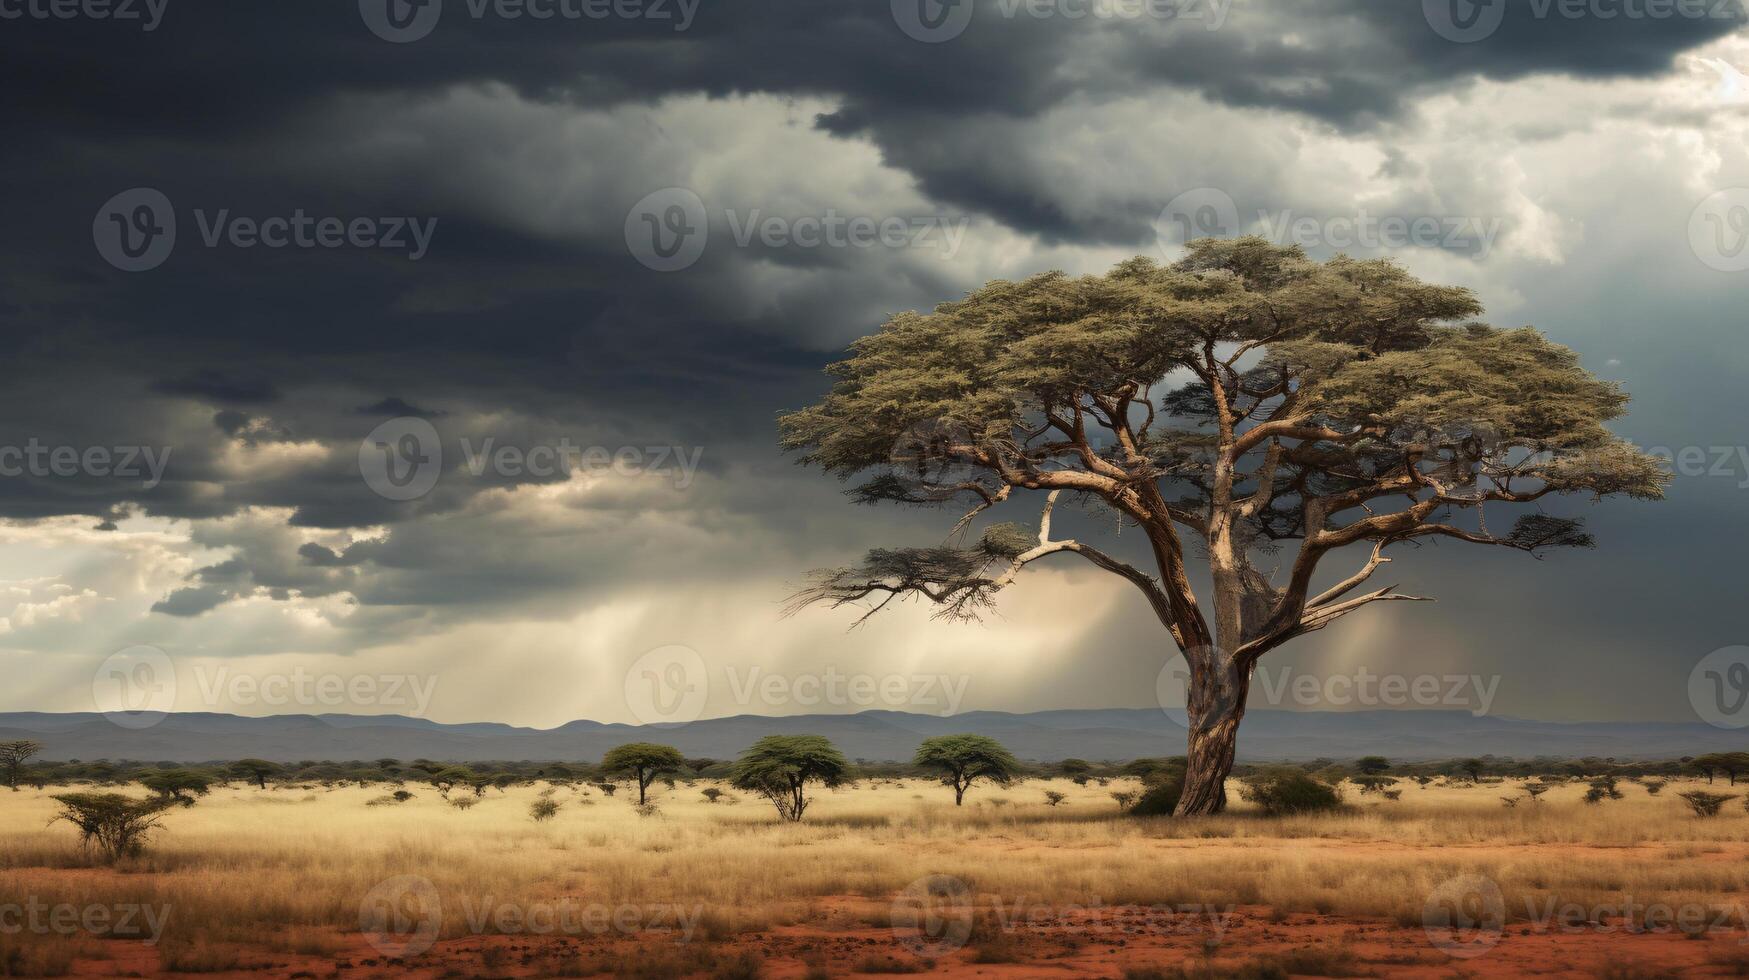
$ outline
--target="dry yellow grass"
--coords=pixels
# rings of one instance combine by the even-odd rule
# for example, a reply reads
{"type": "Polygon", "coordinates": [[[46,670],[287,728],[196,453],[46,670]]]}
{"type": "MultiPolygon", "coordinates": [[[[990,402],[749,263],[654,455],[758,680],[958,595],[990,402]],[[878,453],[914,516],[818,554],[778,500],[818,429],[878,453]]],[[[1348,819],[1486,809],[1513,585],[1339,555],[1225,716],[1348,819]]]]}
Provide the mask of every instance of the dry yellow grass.
{"type": "MultiPolygon", "coordinates": [[[[381,789],[219,788],[190,809],[172,811],[144,856],[110,873],[78,847],[72,827],[49,823],[56,810],[49,792],[0,793],[0,895],[29,896],[47,904],[137,903],[173,909],[167,936],[191,957],[211,943],[239,942],[306,955],[332,952],[338,934],[358,930],[360,901],[378,882],[403,874],[430,879],[448,910],[499,902],[526,906],[560,902],[697,909],[705,939],[797,922],[845,928],[886,923],[833,921],[825,900],[849,895],[884,901],[925,875],[954,875],[978,896],[1017,905],[1237,905],[1418,923],[1428,894],[1451,876],[1477,872],[1500,883],[1510,921],[1552,900],[1590,906],[1632,901],[1735,910],[1749,883],[1749,813],[1735,800],[1715,819],[1694,818],[1675,794],[1693,785],[1674,782],[1657,797],[1624,781],[1624,799],[1585,806],[1582,784],[1559,785],[1539,802],[1502,806],[1520,781],[1469,787],[1404,785],[1398,802],[1345,790],[1350,808],[1341,814],[1266,819],[1239,801],[1222,817],[1183,821],[1121,817],[1109,793],[1132,784],[1078,787],[1066,781],[1031,781],[1008,789],[978,788],[956,809],[947,790],[920,779],[823,791],[802,825],[781,825],[763,800],[710,804],[699,795],[706,783],[661,792],[659,813],[641,817],[625,798],[560,788],[558,817],[537,825],[527,815],[540,787],[493,790],[467,812],[450,807],[429,787],[403,805],[366,807],[381,789]],[[1043,805],[1046,788],[1068,796],[1060,808],[1043,805]]],[[[443,936],[479,929],[460,916],[444,916],[443,936]]]]}

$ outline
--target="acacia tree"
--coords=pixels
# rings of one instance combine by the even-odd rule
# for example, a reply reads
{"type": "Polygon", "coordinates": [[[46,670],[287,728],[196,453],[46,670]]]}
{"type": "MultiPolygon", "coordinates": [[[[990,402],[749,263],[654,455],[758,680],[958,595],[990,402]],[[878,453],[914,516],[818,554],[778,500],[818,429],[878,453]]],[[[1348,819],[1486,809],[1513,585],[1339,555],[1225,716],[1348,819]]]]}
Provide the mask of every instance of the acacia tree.
{"type": "Polygon", "coordinates": [[[0,775],[3,775],[9,788],[16,792],[18,788],[18,782],[23,775],[26,762],[43,748],[39,742],[32,740],[15,740],[0,743],[0,775]]]}
{"type": "Polygon", "coordinates": [[[602,771],[611,776],[631,777],[638,787],[638,805],[645,806],[648,787],[659,778],[669,778],[681,772],[686,763],[678,750],[670,746],[647,743],[631,743],[610,749],[604,756],[601,766],[602,771]]]}
{"type": "Polygon", "coordinates": [[[1018,760],[998,741],[990,737],[973,734],[933,736],[920,743],[912,764],[941,775],[944,783],[954,788],[956,806],[963,805],[964,792],[978,779],[984,779],[998,786],[1008,786],[1020,776],[1022,767],[1018,760]]]}
{"type": "MultiPolygon", "coordinates": [[[[281,768],[278,764],[257,758],[245,758],[229,764],[229,772],[255,783],[259,789],[265,790],[267,778],[280,775],[281,768]]],[[[392,764],[394,760],[386,760],[392,764]]]]}
{"type": "Polygon", "coordinates": [[[1578,520],[1532,511],[1503,532],[1485,511],[1569,493],[1659,498],[1667,476],[1658,460],[1607,431],[1628,402],[1619,387],[1585,372],[1574,353],[1529,328],[1504,330],[1469,321],[1481,311],[1471,291],[1423,283],[1388,261],[1338,257],[1319,264],[1296,249],[1247,238],[1194,241],[1174,265],[1132,258],[1101,277],[1047,273],[1019,282],[997,281],[929,313],[898,313],[828,370],[837,382],[821,402],[780,419],[782,446],[833,475],[859,481],[851,493],[857,501],[968,508],[939,546],[874,549],[856,566],[821,570],[789,607],[870,603],[865,619],[898,597],[925,597],[947,618],[976,619],[1029,564],[1057,554],[1075,554],[1138,588],[1187,663],[1188,766],[1179,814],[1219,812],[1254,667],[1270,651],[1377,602],[1422,598],[1368,584],[1393,547],[1439,538],[1531,552],[1594,543],[1578,520]],[[1078,540],[1051,538],[1051,510],[1064,493],[1140,537],[1147,553],[1141,565],[1078,540]],[[1046,494],[1037,532],[997,523],[972,541],[970,526],[1019,492],[1046,494]],[[1338,580],[1315,578],[1325,558],[1358,549],[1338,580]],[[1193,558],[1206,564],[1208,607],[1192,587],[1193,558]]]}
{"type": "Polygon", "coordinates": [[[741,755],[731,768],[730,777],[732,786],[765,796],[772,803],[783,820],[799,823],[812,800],[806,795],[807,784],[814,783],[828,787],[840,786],[848,777],[850,768],[846,758],[825,737],[816,735],[779,735],[763,737],[741,755]]]}

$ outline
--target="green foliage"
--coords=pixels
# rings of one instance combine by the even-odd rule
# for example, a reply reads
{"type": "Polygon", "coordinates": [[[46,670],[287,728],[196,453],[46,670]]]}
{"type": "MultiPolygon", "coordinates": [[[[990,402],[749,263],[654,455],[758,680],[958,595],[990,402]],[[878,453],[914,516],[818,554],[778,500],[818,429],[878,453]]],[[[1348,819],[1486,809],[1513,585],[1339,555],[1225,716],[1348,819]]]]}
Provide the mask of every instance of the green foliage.
{"type": "Polygon", "coordinates": [[[0,743],[0,777],[4,778],[8,787],[14,791],[18,791],[18,783],[24,777],[26,761],[39,753],[42,747],[40,742],[32,740],[12,740],[0,743]]]}
{"type": "Polygon", "coordinates": [[[542,797],[530,803],[529,812],[531,819],[538,823],[552,819],[561,809],[562,803],[549,797],[542,797]]]}
{"type": "Polygon", "coordinates": [[[771,801],[783,820],[800,821],[810,801],[805,790],[810,783],[831,787],[839,785],[849,776],[849,762],[823,735],[792,735],[762,737],[736,761],[731,770],[731,782],[737,788],[758,793],[771,801]]]}
{"type": "Polygon", "coordinates": [[[258,788],[265,789],[267,778],[278,776],[282,770],[278,764],[264,760],[252,758],[247,758],[230,763],[227,771],[240,778],[244,778],[257,784],[258,788]]]}
{"type": "Polygon", "coordinates": [[[1688,805],[1697,817],[1710,817],[1716,815],[1724,803],[1736,798],[1736,794],[1720,794],[1703,791],[1691,791],[1678,794],[1688,805]]]}
{"type": "Polygon", "coordinates": [[[1363,775],[1378,775],[1389,771],[1391,764],[1387,758],[1380,756],[1373,755],[1363,757],[1357,760],[1355,766],[1356,771],[1363,775]]]}
{"type": "Polygon", "coordinates": [[[982,779],[999,786],[1007,787],[1021,775],[1021,763],[999,742],[990,737],[972,734],[929,737],[921,743],[913,759],[913,764],[927,771],[940,775],[945,783],[954,788],[956,805],[962,805],[964,793],[977,780],[982,779]]]}
{"type": "Polygon", "coordinates": [[[686,762],[678,750],[670,746],[647,743],[631,743],[613,748],[604,755],[601,765],[602,771],[608,775],[632,779],[638,788],[638,806],[646,805],[648,787],[658,779],[669,778],[681,773],[686,768],[686,762]]]}
{"type": "Polygon", "coordinates": [[[54,820],[67,820],[78,828],[82,845],[99,848],[110,861],[138,854],[153,830],[159,827],[162,812],[177,803],[169,797],[138,799],[115,793],[70,793],[53,796],[62,809],[54,820]]]}
{"type": "Polygon", "coordinates": [[[1342,804],[1338,788],[1314,779],[1302,771],[1293,769],[1279,769],[1248,778],[1241,783],[1241,794],[1244,799],[1257,805],[1270,816],[1310,813],[1337,809],[1342,804]]]}
{"type": "Polygon", "coordinates": [[[188,769],[165,769],[142,774],[137,780],[140,784],[166,800],[182,806],[194,806],[195,797],[207,794],[215,778],[205,773],[188,769]]]}

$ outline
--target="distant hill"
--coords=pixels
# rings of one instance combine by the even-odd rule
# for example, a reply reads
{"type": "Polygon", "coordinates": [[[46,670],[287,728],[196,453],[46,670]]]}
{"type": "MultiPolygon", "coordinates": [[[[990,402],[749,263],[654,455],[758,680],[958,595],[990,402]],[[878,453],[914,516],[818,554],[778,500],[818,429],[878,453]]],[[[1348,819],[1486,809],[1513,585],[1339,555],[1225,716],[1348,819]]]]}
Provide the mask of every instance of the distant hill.
{"type": "MultiPolygon", "coordinates": [[[[1014,713],[979,711],[947,717],[891,711],[776,717],[741,715],[672,726],[635,726],[579,720],[546,730],[491,723],[445,724],[405,716],[305,715],[249,717],[212,713],[173,713],[152,727],[133,731],[94,713],[0,712],[0,740],[30,738],[43,742],[42,760],[95,759],[188,762],[256,757],[278,761],[425,758],[464,761],[509,760],[595,760],[614,745],[646,739],[674,745],[690,756],[731,757],[765,734],[810,733],[828,736],[852,759],[908,760],[921,739],[936,734],[971,732],[997,737],[1023,759],[1048,762],[1070,757],[1116,760],[1183,753],[1185,728],[1157,709],[1099,709],[1014,713]]],[[[1663,758],[1749,748],[1749,734],[1722,730],[1698,723],[1552,723],[1500,717],[1475,717],[1464,711],[1302,712],[1257,709],[1246,714],[1237,751],[1243,761],[1292,761],[1377,754],[1404,761],[1470,756],[1663,758]]]]}

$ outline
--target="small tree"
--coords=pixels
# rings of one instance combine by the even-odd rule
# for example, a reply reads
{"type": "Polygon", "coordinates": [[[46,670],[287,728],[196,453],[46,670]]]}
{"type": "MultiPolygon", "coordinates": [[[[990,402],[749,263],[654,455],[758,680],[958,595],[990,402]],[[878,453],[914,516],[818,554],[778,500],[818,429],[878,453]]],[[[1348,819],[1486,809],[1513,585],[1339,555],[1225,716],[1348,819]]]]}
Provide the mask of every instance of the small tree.
{"type": "Polygon", "coordinates": [[[613,797],[618,787],[615,783],[606,780],[602,780],[594,784],[596,788],[602,792],[607,797],[613,797]]]}
{"type": "Polygon", "coordinates": [[[647,743],[631,743],[610,749],[604,757],[601,766],[603,772],[611,776],[620,776],[632,779],[638,787],[638,806],[647,804],[647,789],[658,779],[669,778],[681,772],[686,763],[678,750],[670,746],[647,743]]]}
{"type": "Polygon", "coordinates": [[[1483,761],[1472,758],[1463,760],[1459,764],[1459,769],[1467,775],[1472,783],[1478,782],[1485,767],[1483,761]]]}
{"type": "Polygon", "coordinates": [[[1252,776],[1242,782],[1241,797],[1259,806],[1267,816],[1286,815],[1337,809],[1341,803],[1341,796],[1335,787],[1317,780],[1302,771],[1294,769],[1279,769],[1252,776]]]}
{"type": "Polygon", "coordinates": [[[438,789],[440,795],[447,799],[450,791],[457,785],[470,785],[479,777],[471,768],[464,766],[448,766],[432,772],[429,778],[433,786],[438,789]]]}
{"type": "Polygon", "coordinates": [[[1048,806],[1056,807],[1066,800],[1066,795],[1058,791],[1051,790],[1047,790],[1044,795],[1048,806]]]}
{"type": "Polygon", "coordinates": [[[1064,776],[1072,779],[1079,777],[1084,781],[1086,776],[1092,771],[1093,767],[1087,761],[1076,758],[1069,758],[1061,761],[1058,765],[1058,771],[1064,776]]]}
{"type": "Polygon", "coordinates": [[[956,805],[963,805],[964,792],[979,778],[1001,787],[1008,787],[1021,773],[1021,764],[1001,743],[990,737],[972,734],[933,736],[921,742],[913,760],[914,765],[941,775],[944,783],[954,788],[956,805]]]}
{"type": "Polygon", "coordinates": [[[719,802],[724,793],[723,789],[716,787],[707,787],[702,791],[701,795],[708,803],[715,804],[719,802]]]}
{"type": "Polygon", "coordinates": [[[815,783],[829,787],[840,785],[847,778],[849,762],[825,737],[816,735],[793,735],[762,737],[737,760],[731,771],[731,782],[737,788],[759,793],[772,802],[782,819],[798,823],[811,800],[805,795],[808,784],[815,783]]]}
{"type": "Polygon", "coordinates": [[[39,753],[42,747],[40,743],[32,740],[14,740],[0,743],[0,776],[4,777],[9,788],[15,792],[19,789],[18,784],[23,775],[26,761],[39,753]]]}
{"type": "Polygon", "coordinates": [[[1534,801],[1540,801],[1540,797],[1550,789],[1549,785],[1539,782],[1526,782],[1522,787],[1528,797],[1534,801]]]}
{"type": "Polygon", "coordinates": [[[249,758],[230,763],[229,773],[254,783],[262,790],[266,790],[266,779],[280,775],[281,768],[278,764],[261,759],[249,758]]]}
{"type": "Polygon", "coordinates": [[[685,766],[696,775],[702,775],[704,771],[717,764],[719,760],[707,757],[685,759],[685,766]]]}
{"type": "Polygon", "coordinates": [[[530,817],[537,823],[544,822],[554,817],[563,805],[558,801],[549,797],[544,797],[531,802],[529,809],[530,817]]]}
{"type": "Polygon", "coordinates": [[[139,777],[138,782],[146,788],[156,793],[167,802],[182,806],[192,806],[195,802],[194,797],[208,793],[212,779],[204,773],[186,769],[173,769],[150,772],[139,777]]]}
{"type": "Polygon", "coordinates": [[[1356,763],[1356,771],[1362,775],[1369,776],[1379,775],[1388,771],[1391,765],[1388,759],[1381,756],[1374,755],[1359,758],[1356,763]]]}
{"type": "Polygon", "coordinates": [[[1697,817],[1711,817],[1716,815],[1724,803],[1736,798],[1736,794],[1719,794],[1698,790],[1678,794],[1688,805],[1697,817]]]}
{"type": "Polygon", "coordinates": [[[110,861],[138,854],[153,830],[158,829],[163,811],[176,804],[168,797],[138,799],[115,793],[70,793],[53,797],[63,810],[51,821],[66,820],[78,828],[82,845],[99,848],[110,861]]]}

